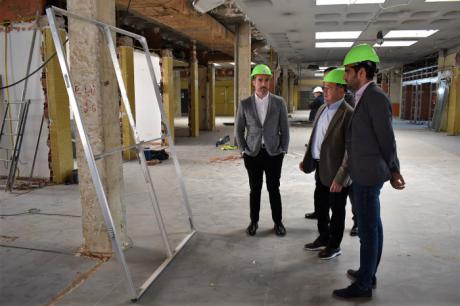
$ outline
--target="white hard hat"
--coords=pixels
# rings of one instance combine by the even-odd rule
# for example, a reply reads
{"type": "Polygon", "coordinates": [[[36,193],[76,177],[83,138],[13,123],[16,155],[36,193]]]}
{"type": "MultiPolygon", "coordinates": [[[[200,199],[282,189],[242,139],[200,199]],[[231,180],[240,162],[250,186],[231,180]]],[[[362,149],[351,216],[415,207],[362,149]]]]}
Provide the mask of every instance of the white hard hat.
{"type": "Polygon", "coordinates": [[[314,88],[313,93],[321,92],[322,94],[323,90],[320,86],[318,86],[314,88]]]}

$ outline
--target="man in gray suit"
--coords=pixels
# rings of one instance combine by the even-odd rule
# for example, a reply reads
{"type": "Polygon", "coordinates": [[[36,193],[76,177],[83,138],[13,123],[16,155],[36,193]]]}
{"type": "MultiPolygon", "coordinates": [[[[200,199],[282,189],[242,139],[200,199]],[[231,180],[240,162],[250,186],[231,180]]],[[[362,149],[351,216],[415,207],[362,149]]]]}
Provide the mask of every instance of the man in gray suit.
{"type": "Polygon", "coordinates": [[[382,252],[383,244],[383,229],[380,214],[380,203],[379,199],[380,191],[384,183],[389,180],[394,189],[403,189],[405,185],[404,179],[400,173],[399,161],[397,155],[395,139],[392,124],[391,102],[383,91],[372,80],[377,70],[376,65],[380,60],[373,48],[366,44],[361,44],[353,47],[344,58],[345,74],[345,79],[350,87],[355,90],[356,105],[347,134],[347,149],[350,173],[353,184],[354,201],[358,222],[360,245],[360,265],[358,270],[348,270],[347,275],[355,281],[349,286],[343,289],[334,290],[333,294],[340,298],[372,297],[372,290],[376,285],[376,275],[382,252]]]}
{"type": "Polygon", "coordinates": [[[315,175],[316,185],[314,194],[315,210],[317,217],[319,236],[314,242],[305,245],[305,249],[315,251],[326,247],[318,253],[318,258],[326,260],[331,259],[341,254],[340,246],[343,236],[345,221],[345,209],[350,181],[348,173],[347,158],[345,152],[345,133],[352,116],[353,110],[344,100],[346,85],[343,68],[338,68],[329,72],[324,78],[324,95],[326,104],[321,106],[315,119],[309,143],[303,160],[299,165],[300,170],[310,173],[316,170],[315,175]],[[330,219],[329,210],[333,211],[330,219]]]}
{"type": "Polygon", "coordinates": [[[265,171],[267,189],[269,193],[269,197],[275,234],[282,237],[287,233],[282,222],[282,206],[279,188],[282,164],[284,156],[287,152],[289,143],[289,129],[286,105],[282,97],[274,95],[269,92],[269,85],[272,74],[268,66],[260,64],[254,67],[251,74],[252,80],[255,90],[255,94],[241,101],[238,107],[235,126],[237,143],[243,155],[245,166],[248,172],[250,189],[250,223],[246,231],[249,236],[255,235],[258,228],[261,192],[263,181],[263,174],[265,171]]]}

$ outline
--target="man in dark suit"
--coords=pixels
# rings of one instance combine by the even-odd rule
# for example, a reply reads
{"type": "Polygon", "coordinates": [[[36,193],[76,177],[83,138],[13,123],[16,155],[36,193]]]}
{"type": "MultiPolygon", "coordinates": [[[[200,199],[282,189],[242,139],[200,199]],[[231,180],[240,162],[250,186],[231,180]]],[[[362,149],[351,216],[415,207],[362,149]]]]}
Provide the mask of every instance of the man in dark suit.
{"type": "Polygon", "coordinates": [[[317,215],[319,236],[311,243],[305,244],[305,249],[315,251],[325,247],[317,256],[321,259],[331,259],[341,254],[340,246],[343,236],[345,221],[345,209],[350,181],[347,166],[347,158],[345,152],[345,133],[351,118],[353,110],[344,100],[346,85],[343,68],[338,68],[329,72],[324,78],[324,95],[326,104],[321,107],[318,112],[303,161],[299,165],[300,169],[307,173],[315,171],[316,188],[314,193],[315,209],[317,215]],[[333,212],[329,219],[329,210],[333,212]]]}
{"type": "Polygon", "coordinates": [[[246,231],[249,236],[255,235],[258,228],[261,192],[264,171],[266,176],[266,182],[272,213],[275,234],[282,237],[287,233],[282,221],[282,206],[279,188],[282,164],[284,156],[287,152],[289,143],[289,130],[287,110],[286,105],[282,97],[274,95],[269,92],[269,84],[272,74],[268,66],[261,64],[254,66],[251,75],[255,90],[255,94],[239,102],[235,125],[237,143],[243,155],[245,166],[248,172],[250,189],[250,223],[246,231]]]}
{"type": "Polygon", "coordinates": [[[323,89],[319,86],[318,86],[314,88],[313,93],[313,94],[315,97],[312,103],[309,104],[310,112],[309,117],[309,121],[314,121],[317,112],[320,107],[324,104],[323,89]]]}
{"type": "Polygon", "coordinates": [[[376,274],[382,253],[383,241],[383,229],[380,214],[380,203],[379,199],[380,191],[384,183],[389,180],[394,189],[403,189],[405,185],[404,179],[400,173],[399,162],[397,156],[395,139],[392,124],[391,102],[383,91],[372,80],[377,69],[375,64],[379,63],[379,58],[373,48],[366,44],[361,44],[353,47],[344,58],[345,74],[345,79],[350,87],[355,90],[356,105],[347,134],[347,150],[350,174],[353,184],[354,200],[358,222],[360,245],[360,265],[358,270],[347,270],[347,275],[355,281],[348,288],[334,290],[333,294],[340,298],[372,297],[372,288],[376,286],[376,274]]]}

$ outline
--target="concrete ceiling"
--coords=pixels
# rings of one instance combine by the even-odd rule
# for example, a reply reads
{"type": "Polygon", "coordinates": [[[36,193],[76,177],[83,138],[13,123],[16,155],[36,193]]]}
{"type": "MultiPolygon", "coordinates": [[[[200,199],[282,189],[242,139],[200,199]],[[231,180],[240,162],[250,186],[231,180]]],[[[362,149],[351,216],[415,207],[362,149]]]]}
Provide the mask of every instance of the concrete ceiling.
{"type": "Polygon", "coordinates": [[[321,66],[327,66],[340,64],[348,48],[315,48],[315,32],[328,31],[363,31],[355,42],[375,44],[377,32],[382,31],[384,36],[389,30],[408,30],[439,29],[437,33],[427,38],[420,38],[417,43],[410,47],[392,47],[378,48],[377,52],[386,66],[410,62],[436,52],[442,49],[460,48],[460,2],[449,2],[427,3],[423,0],[387,0],[382,4],[362,4],[317,6],[315,0],[235,0],[261,33],[265,35],[268,41],[278,52],[282,64],[288,64],[292,67],[305,67],[309,64],[317,64],[321,66]]]}
{"type": "MultiPolygon", "coordinates": [[[[191,40],[194,40],[212,50],[216,50],[230,56],[233,56],[234,40],[234,35],[221,24],[209,15],[205,14],[201,14],[194,10],[190,0],[116,0],[117,5],[125,8],[129,8],[130,13],[141,17],[171,29],[186,36],[191,40]]],[[[130,20],[124,18],[125,22],[130,20]]]]}

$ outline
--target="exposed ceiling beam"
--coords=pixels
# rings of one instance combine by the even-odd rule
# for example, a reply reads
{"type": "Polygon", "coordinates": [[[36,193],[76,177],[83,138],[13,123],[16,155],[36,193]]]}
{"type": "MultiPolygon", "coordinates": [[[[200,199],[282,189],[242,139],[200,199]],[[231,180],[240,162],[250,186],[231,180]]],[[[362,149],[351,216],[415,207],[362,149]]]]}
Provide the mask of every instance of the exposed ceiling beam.
{"type": "MultiPolygon", "coordinates": [[[[221,24],[209,15],[197,13],[191,5],[190,1],[184,0],[132,0],[129,7],[129,11],[175,30],[205,46],[211,50],[216,50],[233,57],[234,51],[234,35],[221,24]]],[[[129,0],[116,0],[117,5],[128,7],[129,0]]]]}

